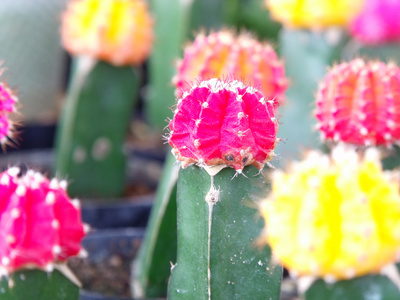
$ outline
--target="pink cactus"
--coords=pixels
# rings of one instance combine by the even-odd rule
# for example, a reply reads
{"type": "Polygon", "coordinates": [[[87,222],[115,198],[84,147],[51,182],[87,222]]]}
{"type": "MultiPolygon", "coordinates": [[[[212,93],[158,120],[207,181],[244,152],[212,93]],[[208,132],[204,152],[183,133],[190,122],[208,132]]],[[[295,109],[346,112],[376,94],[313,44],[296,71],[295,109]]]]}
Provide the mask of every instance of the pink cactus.
{"type": "Polygon", "coordinates": [[[362,12],[354,20],[351,25],[351,32],[355,38],[366,44],[380,44],[400,40],[400,0],[366,0],[362,12]]]}
{"type": "Polygon", "coordinates": [[[173,152],[178,160],[182,161],[184,167],[194,163],[210,166],[220,164],[225,164],[233,167],[239,172],[247,165],[253,165],[260,169],[273,157],[273,151],[277,140],[276,136],[278,127],[274,114],[274,100],[268,100],[256,89],[250,86],[246,86],[238,81],[224,81],[213,78],[192,87],[189,92],[186,92],[178,102],[174,117],[169,124],[170,130],[169,142],[173,148],[173,152]]]}
{"type": "Polygon", "coordinates": [[[178,74],[173,78],[173,82],[176,87],[176,94],[178,97],[182,96],[183,92],[190,89],[191,82],[198,80],[207,80],[215,77],[224,78],[230,78],[247,82],[256,87],[269,99],[275,98],[277,100],[273,103],[277,106],[284,101],[284,94],[287,87],[287,82],[284,67],[271,45],[260,42],[248,33],[243,32],[239,35],[236,35],[232,32],[228,30],[222,30],[206,36],[202,33],[198,35],[192,44],[187,47],[184,52],[184,57],[178,64],[178,74]]]}
{"type": "Polygon", "coordinates": [[[62,262],[71,256],[79,254],[82,249],[80,244],[85,232],[85,227],[81,220],[79,202],[75,200],[70,200],[65,190],[66,186],[65,182],[54,179],[50,181],[42,175],[31,170],[21,177],[18,168],[13,167],[0,174],[0,274],[7,274],[22,268],[36,267],[50,271],[55,263],[62,262]]]}
{"type": "Polygon", "coordinates": [[[331,69],[327,75],[325,81],[320,85],[316,101],[316,116],[319,122],[318,126],[323,138],[361,145],[389,145],[400,142],[400,95],[399,91],[400,81],[400,69],[392,63],[386,64],[379,62],[365,62],[359,58],[350,62],[339,64],[331,69]]]}
{"type": "Polygon", "coordinates": [[[15,104],[18,102],[16,97],[10,88],[8,88],[6,84],[0,81],[0,143],[4,143],[7,142],[7,136],[12,138],[14,128],[14,124],[12,122],[9,117],[10,113],[16,112],[15,104]]]}

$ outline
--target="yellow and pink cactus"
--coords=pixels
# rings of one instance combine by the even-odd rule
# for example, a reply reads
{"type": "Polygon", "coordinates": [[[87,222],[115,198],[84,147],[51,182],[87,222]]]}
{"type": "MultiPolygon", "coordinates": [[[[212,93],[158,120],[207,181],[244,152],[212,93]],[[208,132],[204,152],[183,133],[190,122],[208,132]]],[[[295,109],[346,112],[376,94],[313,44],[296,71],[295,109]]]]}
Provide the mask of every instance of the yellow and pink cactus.
{"type": "Polygon", "coordinates": [[[16,112],[16,104],[18,100],[14,93],[4,82],[0,82],[0,143],[3,144],[7,143],[10,137],[12,139],[13,137],[15,126],[14,122],[11,119],[9,115],[16,112]]]}
{"type": "Polygon", "coordinates": [[[386,64],[378,61],[365,62],[361,59],[356,59],[350,62],[345,62],[333,67],[328,73],[325,80],[321,84],[317,94],[315,114],[318,120],[318,127],[324,139],[339,141],[361,145],[390,145],[400,141],[400,95],[399,91],[400,79],[400,69],[393,63],[386,64]]]}
{"type": "Polygon", "coordinates": [[[69,3],[67,10],[63,16],[62,31],[62,42],[67,51],[74,55],[88,55],[115,65],[123,65],[140,64],[147,58],[151,50],[153,42],[153,20],[148,10],[146,1],[142,0],[74,0],[69,3]]]}
{"type": "Polygon", "coordinates": [[[321,29],[332,26],[346,26],[356,15],[361,10],[364,0],[325,0],[321,1],[307,0],[265,0],[265,2],[270,11],[273,18],[287,27],[314,29],[321,29]]]}
{"type": "Polygon", "coordinates": [[[51,271],[55,264],[66,261],[70,256],[78,255],[82,251],[81,241],[85,234],[85,227],[81,220],[79,200],[70,200],[66,192],[66,183],[55,179],[50,181],[41,174],[30,170],[24,175],[20,175],[20,169],[13,167],[0,174],[0,264],[0,275],[6,275],[19,269],[33,267],[51,271]]]}
{"type": "Polygon", "coordinates": [[[378,273],[383,268],[397,260],[400,248],[400,202],[398,173],[382,172],[378,151],[374,148],[369,148],[363,158],[353,150],[341,146],[334,149],[331,157],[315,151],[310,153],[304,161],[293,163],[287,173],[278,170],[273,173],[272,192],[268,199],[262,202],[261,211],[266,223],[265,235],[261,239],[269,243],[277,259],[295,275],[323,277],[327,280],[345,279],[370,273],[378,273]]]}
{"type": "Polygon", "coordinates": [[[184,54],[184,58],[178,62],[178,74],[173,78],[173,82],[176,87],[176,93],[178,97],[190,88],[193,81],[206,80],[213,78],[228,78],[242,81],[258,88],[264,95],[268,99],[275,99],[275,105],[282,103],[284,99],[284,95],[287,85],[284,67],[271,45],[259,42],[248,33],[243,33],[236,35],[227,29],[207,35],[201,33],[196,37],[193,43],[186,47],[184,54]]]}
{"type": "Polygon", "coordinates": [[[274,100],[269,100],[257,89],[234,80],[221,80],[213,78],[213,79],[203,81],[186,92],[178,102],[174,117],[169,123],[170,133],[168,140],[173,148],[173,152],[178,160],[183,162],[183,167],[196,163],[202,166],[210,166],[218,164],[223,164],[234,167],[239,173],[247,165],[254,165],[260,170],[267,161],[271,160],[274,154],[273,150],[277,141],[277,135],[278,123],[274,114],[274,100]]]}

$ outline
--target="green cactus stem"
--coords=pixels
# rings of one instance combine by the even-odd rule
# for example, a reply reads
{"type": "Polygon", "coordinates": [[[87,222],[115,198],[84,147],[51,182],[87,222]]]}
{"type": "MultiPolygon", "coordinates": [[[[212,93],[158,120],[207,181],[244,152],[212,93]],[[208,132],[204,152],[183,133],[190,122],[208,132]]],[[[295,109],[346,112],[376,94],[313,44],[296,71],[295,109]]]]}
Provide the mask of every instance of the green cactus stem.
{"type": "Polygon", "coordinates": [[[84,197],[115,197],[122,195],[125,185],[125,176],[126,156],[123,148],[139,85],[139,75],[130,67],[115,67],[105,62],[95,61],[82,57],[75,60],[73,73],[57,137],[56,152],[56,175],[69,180],[69,194],[84,197]]]}
{"type": "Polygon", "coordinates": [[[368,300],[372,299],[377,300],[396,300],[400,299],[400,292],[398,286],[387,277],[380,275],[369,275],[355,278],[349,280],[342,280],[332,284],[328,284],[321,279],[313,283],[311,287],[306,292],[303,299],[306,300],[322,300],[320,299],[329,300],[368,300]]]}
{"type": "Polygon", "coordinates": [[[155,202],[152,209],[151,214],[146,231],[146,235],[139,252],[133,264],[132,283],[131,287],[133,296],[138,299],[146,298],[165,297],[167,293],[167,289],[170,272],[170,262],[175,261],[176,259],[177,238],[176,233],[177,228],[176,219],[176,189],[178,173],[179,168],[171,151],[167,156],[164,166],[163,174],[156,193],[155,202]]]}
{"type": "Polygon", "coordinates": [[[178,225],[178,242],[177,263],[173,266],[168,291],[168,299],[216,299],[220,300],[229,299],[279,299],[282,268],[271,261],[271,253],[269,248],[260,249],[256,244],[263,226],[263,221],[257,214],[257,206],[255,202],[268,188],[265,179],[255,167],[245,167],[242,174],[237,174],[233,168],[224,168],[215,175],[210,175],[205,169],[194,166],[179,170],[177,203],[178,225]]]}
{"type": "Polygon", "coordinates": [[[46,300],[79,300],[79,286],[75,279],[70,277],[71,275],[63,269],[63,271],[56,269],[51,272],[35,269],[30,270],[27,269],[14,272],[5,277],[3,276],[0,281],[0,300],[25,300],[29,299],[46,300]]]}
{"type": "Polygon", "coordinates": [[[286,94],[287,98],[286,104],[280,107],[279,112],[282,116],[280,119],[281,124],[279,130],[279,135],[285,137],[285,142],[278,145],[275,152],[282,154],[281,164],[290,159],[299,158],[302,149],[307,148],[314,148],[320,145],[318,132],[315,128],[316,120],[313,115],[314,103],[314,96],[317,90],[319,80],[324,77],[329,66],[340,60],[342,47],[345,38],[340,31],[330,31],[312,32],[307,30],[283,28],[279,36],[280,52],[282,57],[285,62],[286,74],[290,82],[289,87],[286,94]]]}

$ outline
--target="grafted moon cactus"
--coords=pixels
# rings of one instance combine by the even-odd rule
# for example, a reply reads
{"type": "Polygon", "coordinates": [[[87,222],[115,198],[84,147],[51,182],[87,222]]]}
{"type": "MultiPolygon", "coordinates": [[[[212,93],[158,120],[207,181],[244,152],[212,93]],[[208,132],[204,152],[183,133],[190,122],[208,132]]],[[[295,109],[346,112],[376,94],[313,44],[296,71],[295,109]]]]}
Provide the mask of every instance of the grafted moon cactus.
{"type": "Polygon", "coordinates": [[[140,0],[104,0],[100,1],[96,0],[74,0],[68,6],[68,10],[63,14],[62,41],[64,46],[72,55],[89,55],[108,62],[114,65],[127,65],[138,64],[142,62],[147,58],[152,47],[153,39],[153,21],[148,10],[146,1],[140,0]]]}
{"type": "MultiPolygon", "coordinates": [[[[5,83],[0,81],[0,143],[5,144],[8,140],[7,136],[12,139],[13,135],[14,128],[15,126],[10,118],[10,114],[16,112],[16,108],[15,106],[18,101],[17,97],[14,93],[5,83]]],[[[0,73],[1,75],[1,68],[0,73]]]]}
{"type": "Polygon", "coordinates": [[[303,0],[264,0],[270,10],[272,17],[283,24],[288,27],[295,27],[315,29],[325,28],[331,26],[345,26],[352,20],[361,9],[364,2],[363,0],[327,0],[323,1],[303,0]]]}
{"type": "Polygon", "coordinates": [[[261,211],[266,223],[265,237],[280,262],[295,274],[301,276],[308,275],[323,277],[328,280],[337,279],[347,279],[371,273],[379,273],[381,269],[397,260],[400,247],[400,202],[398,173],[383,173],[378,152],[375,148],[368,149],[364,157],[359,157],[355,151],[341,145],[333,149],[332,158],[315,151],[309,153],[305,160],[293,164],[287,172],[277,171],[273,175],[271,196],[261,204],[261,211]]]}
{"type": "Polygon", "coordinates": [[[315,115],[318,120],[318,127],[323,139],[341,141],[358,145],[390,145],[399,141],[400,137],[400,95],[399,91],[400,79],[400,69],[393,63],[386,64],[378,61],[365,62],[361,59],[357,59],[334,66],[328,73],[325,80],[321,84],[317,94],[315,115]]]}
{"type": "Polygon", "coordinates": [[[220,78],[227,78],[239,80],[258,88],[264,95],[268,99],[275,99],[276,106],[282,103],[284,99],[284,95],[287,85],[284,67],[271,45],[265,43],[261,43],[249,34],[244,32],[238,35],[228,30],[221,31],[212,33],[206,36],[202,32],[196,37],[193,43],[186,47],[183,59],[178,62],[178,74],[173,78],[173,82],[176,87],[176,93],[179,98],[184,92],[190,89],[193,81],[203,80],[207,80],[215,77],[220,78]]]}
{"type": "Polygon", "coordinates": [[[81,220],[79,202],[78,200],[70,200],[65,190],[66,182],[54,179],[50,181],[39,173],[30,170],[24,175],[20,175],[19,168],[13,167],[0,174],[0,275],[7,275],[21,269],[28,268],[42,269],[51,272],[55,264],[63,262],[71,256],[78,255],[82,250],[81,241],[85,234],[84,225],[81,220]]]}
{"type": "Polygon", "coordinates": [[[213,78],[192,87],[190,91],[185,93],[178,102],[174,117],[169,123],[170,133],[168,140],[178,161],[182,161],[183,167],[193,164],[212,166],[219,164],[224,164],[232,167],[239,172],[247,165],[254,165],[260,170],[267,161],[271,160],[274,154],[273,150],[277,141],[276,137],[278,126],[274,113],[274,100],[265,98],[261,92],[250,86],[246,86],[238,81],[224,81],[213,78]]]}

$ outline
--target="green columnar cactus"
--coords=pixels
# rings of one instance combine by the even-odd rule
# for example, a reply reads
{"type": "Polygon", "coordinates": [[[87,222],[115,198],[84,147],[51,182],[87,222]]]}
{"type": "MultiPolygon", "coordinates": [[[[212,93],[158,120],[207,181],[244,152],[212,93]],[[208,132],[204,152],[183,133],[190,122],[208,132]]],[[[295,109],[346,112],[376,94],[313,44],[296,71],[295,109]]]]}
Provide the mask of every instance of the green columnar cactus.
{"type": "Polygon", "coordinates": [[[145,298],[165,297],[167,293],[167,289],[170,272],[170,262],[175,261],[176,257],[177,240],[176,233],[176,189],[178,173],[178,166],[175,162],[175,158],[170,152],[165,162],[162,177],[158,187],[154,205],[152,209],[150,218],[147,226],[145,238],[133,265],[132,283],[131,286],[134,297],[138,299],[145,298]]]}
{"type": "Polygon", "coordinates": [[[277,121],[274,116],[274,101],[265,99],[260,92],[237,81],[221,81],[214,78],[201,83],[185,93],[179,101],[174,116],[169,125],[170,129],[169,142],[173,148],[172,152],[182,164],[178,179],[177,202],[178,234],[177,262],[172,266],[168,294],[169,299],[278,299],[282,269],[272,263],[270,248],[260,249],[255,245],[262,226],[262,220],[258,218],[255,201],[268,187],[260,172],[267,161],[273,157],[273,150],[276,143],[277,121]]]}
{"type": "Polygon", "coordinates": [[[85,196],[116,197],[123,193],[125,182],[125,158],[123,146],[133,108],[137,98],[140,81],[137,70],[132,69],[131,65],[140,65],[147,57],[151,49],[152,41],[152,19],[148,12],[146,2],[142,0],[127,1],[119,0],[104,1],[90,0],[75,0],[70,2],[63,17],[62,40],[65,47],[76,59],[65,106],[57,138],[57,152],[56,171],[58,175],[71,180],[70,193],[85,196]]]}
{"type": "Polygon", "coordinates": [[[66,192],[66,182],[54,179],[50,181],[39,173],[29,170],[22,176],[18,168],[14,167],[0,174],[0,196],[1,200],[0,227],[1,238],[0,249],[0,299],[9,300],[38,299],[45,300],[78,300],[80,284],[66,265],[65,261],[72,256],[85,253],[81,246],[81,241],[85,234],[85,227],[81,220],[79,200],[70,200],[66,192]]]}
{"type": "Polygon", "coordinates": [[[70,180],[69,192],[74,195],[87,196],[100,196],[105,197],[120,196],[123,192],[125,185],[125,177],[126,157],[123,147],[129,122],[131,117],[139,85],[139,77],[131,67],[116,67],[104,62],[91,62],[84,58],[79,58],[75,61],[76,65],[69,89],[66,103],[58,132],[56,169],[57,175],[70,180]]]}

